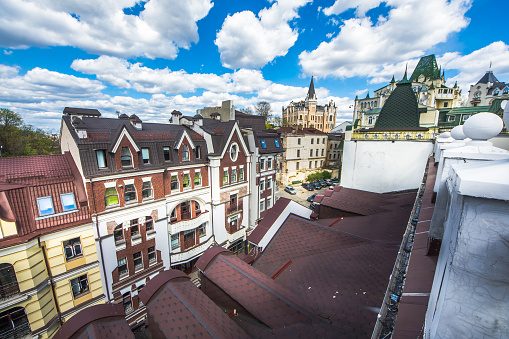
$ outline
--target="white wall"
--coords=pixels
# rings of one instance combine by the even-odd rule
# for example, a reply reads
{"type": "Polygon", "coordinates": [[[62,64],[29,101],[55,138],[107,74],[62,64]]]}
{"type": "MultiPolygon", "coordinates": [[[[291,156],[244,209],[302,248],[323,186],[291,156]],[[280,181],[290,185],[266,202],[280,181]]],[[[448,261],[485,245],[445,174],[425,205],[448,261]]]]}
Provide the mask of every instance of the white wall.
{"type": "Polygon", "coordinates": [[[369,141],[359,140],[357,141],[345,141],[344,147],[341,180],[341,185],[350,188],[375,192],[380,193],[418,188],[421,183],[428,157],[432,150],[432,143],[427,141],[369,141]]]}

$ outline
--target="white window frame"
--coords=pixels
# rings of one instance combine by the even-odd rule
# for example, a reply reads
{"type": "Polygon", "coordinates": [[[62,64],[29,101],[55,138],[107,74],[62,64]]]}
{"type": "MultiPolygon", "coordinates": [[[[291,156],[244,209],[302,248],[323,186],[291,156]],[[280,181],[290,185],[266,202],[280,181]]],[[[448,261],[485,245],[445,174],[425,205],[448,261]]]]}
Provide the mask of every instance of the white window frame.
{"type": "Polygon", "coordinates": [[[265,181],[266,180],[262,179],[260,181],[259,187],[260,185],[260,192],[263,192],[265,189],[265,181]]]}
{"type": "MultiPolygon", "coordinates": [[[[60,194],[60,198],[63,212],[67,212],[77,210],[77,206],[76,201],[74,195],[74,193],[70,192],[68,193],[66,193],[60,194]],[[70,208],[66,208],[64,204],[64,200],[69,199],[67,198],[71,198],[73,203],[72,206],[74,207],[70,208]]],[[[69,204],[68,206],[70,206],[69,204]]]]}
{"type": "Polygon", "coordinates": [[[37,201],[39,216],[46,216],[50,215],[55,214],[55,208],[54,208],[52,196],[46,196],[44,197],[40,197],[36,199],[37,201]],[[47,203],[49,202],[51,206],[51,212],[47,212],[43,213],[41,209],[41,204],[47,203]]]}

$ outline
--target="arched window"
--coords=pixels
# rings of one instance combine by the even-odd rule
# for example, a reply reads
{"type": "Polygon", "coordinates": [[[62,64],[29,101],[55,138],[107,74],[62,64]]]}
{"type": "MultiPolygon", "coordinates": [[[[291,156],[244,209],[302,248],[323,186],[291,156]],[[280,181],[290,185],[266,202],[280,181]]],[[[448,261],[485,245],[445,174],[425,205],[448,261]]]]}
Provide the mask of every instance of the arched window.
{"type": "Polygon", "coordinates": [[[14,268],[11,264],[3,263],[0,266],[0,298],[4,298],[19,292],[18,282],[17,281],[14,268]]]}
{"type": "Polygon", "coordinates": [[[406,140],[410,140],[411,136],[410,134],[406,134],[406,140]]]}
{"type": "Polygon", "coordinates": [[[191,160],[189,158],[189,147],[187,145],[183,145],[182,152],[182,161],[187,161],[191,160]]]}
{"type": "Polygon", "coordinates": [[[498,88],[496,89],[495,90],[493,93],[494,96],[498,96],[499,93],[499,89],[498,88]]]}
{"type": "Polygon", "coordinates": [[[505,87],[503,90],[503,95],[505,95],[509,94],[509,87],[505,87]]]}
{"type": "Polygon", "coordinates": [[[0,314],[0,336],[3,338],[21,338],[31,334],[31,330],[24,308],[20,307],[15,307],[1,313],[0,314]]]}
{"type": "Polygon", "coordinates": [[[368,124],[372,124],[373,122],[373,118],[374,117],[370,116],[368,118],[368,124]]]}

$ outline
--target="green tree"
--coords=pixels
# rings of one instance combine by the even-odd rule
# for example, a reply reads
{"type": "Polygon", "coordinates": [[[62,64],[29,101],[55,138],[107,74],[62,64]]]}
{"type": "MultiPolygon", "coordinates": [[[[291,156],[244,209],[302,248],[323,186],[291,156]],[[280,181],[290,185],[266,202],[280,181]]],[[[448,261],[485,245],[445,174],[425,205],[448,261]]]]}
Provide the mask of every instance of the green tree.
{"type": "Polygon", "coordinates": [[[271,116],[270,111],[271,111],[271,107],[269,103],[265,101],[260,101],[255,107],[255,109],[258,114],[259,115],[265,117],[266,119],[270,117],[271,116]]]}
{"type": "Polygon", "coordinates": [[[41,129],[28,125],[24,124],[21,115],[8,109],[0,109],[0,144],[2,147],[2,151],[1,155],[4,157],[17,156],[22,156],[48,154],[57,154],[60,152],[58,138],[50,135],[46,133],[41,129]]]}

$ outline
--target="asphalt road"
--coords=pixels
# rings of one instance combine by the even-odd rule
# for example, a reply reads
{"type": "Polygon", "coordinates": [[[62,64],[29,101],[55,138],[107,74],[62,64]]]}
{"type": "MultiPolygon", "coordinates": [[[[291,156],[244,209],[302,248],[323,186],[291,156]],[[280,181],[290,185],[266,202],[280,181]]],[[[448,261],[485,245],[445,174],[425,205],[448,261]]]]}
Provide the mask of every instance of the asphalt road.
{"type": "Polygon", "coordinates": [[[287,186],[280,187],[279,194],[280,197],[283,197],[291,199],[300,204],[304,206],[309,207],[310,203],[306,199],[310,196],[314,194],[324,194],[324,193],[327,188],[321,188],[320,190],[308,191],[301,186],[301,184],[290,186],[295,189],[296,193],[295,195],[292,195],[283,190],[287,186]]]}

